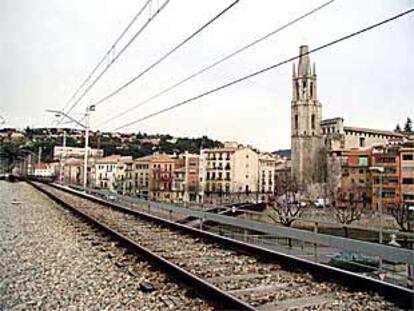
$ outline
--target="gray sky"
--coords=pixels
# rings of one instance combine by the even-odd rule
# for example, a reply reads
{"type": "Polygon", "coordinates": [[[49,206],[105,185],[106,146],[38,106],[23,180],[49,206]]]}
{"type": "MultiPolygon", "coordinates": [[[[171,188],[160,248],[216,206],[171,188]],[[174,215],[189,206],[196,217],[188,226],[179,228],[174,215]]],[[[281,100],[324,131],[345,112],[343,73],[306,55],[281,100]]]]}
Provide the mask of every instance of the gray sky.
{"type": "MultiPolygon", "coordinates": [[[[53,118],[45,109],[60,109],[103,55],[120,32],[143,4],[145,0],[42,0],[0,0],[0,113],[8,120],[6,127],[50,126],[53,118]]],[[[409,115],[414,117],[414,61],[414,14],[313,55],[310,60],[315,61],[318,78],[318,95],[323,107],[323,118],[343,116],[347,125],[386,129],[392,129],[409,115]]],[[[127,128],[125,132],[138,131],[168,133],[178,136],[196,136],[205,135],[222,140],[235,140],[253,145],[267,151],[290,147],[291,64],[289,64],[186,106],[127,128]]],[[[414,2],[410,0],[337,0],[328,7],[203,75],[131,113],[106,125],[102,130],[110,130],[122,124],[220,85],[233,79],[298,54],[299,45],[307,44],[312,48],[412,7],[414,2]]],[[[238,5],[187,45],[123,92],[98,107],[91,120],[93,126],[222,57],[326,1],[314,0],[275,1],[271,0],[242,0],[238,5]]],[[[172,0],[165,9],[109,70],[75,110],[80,114],[87,103],[92,103],[140,72],[233,1],[219,0],[172,0]]],[[[144,21],[143,17],[133,30],[137,29],[144,21]]],[[[148,18],[149,11],[142,15],[148,18]]]]}

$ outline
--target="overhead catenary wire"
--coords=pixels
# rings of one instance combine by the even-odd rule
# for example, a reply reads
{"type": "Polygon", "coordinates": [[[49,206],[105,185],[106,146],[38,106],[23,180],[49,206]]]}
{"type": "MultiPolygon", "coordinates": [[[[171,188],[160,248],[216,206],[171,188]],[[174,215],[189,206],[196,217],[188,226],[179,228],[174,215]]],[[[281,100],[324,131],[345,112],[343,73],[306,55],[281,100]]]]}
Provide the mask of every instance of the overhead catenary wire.
{"type": "Polygon", "coordinates": [[[147,7],[153,0],[147,0],[145,3],[135,15],[124,29],[119,35],[109,49],[103,56],[97,64],[83,81],[63,107],[62,110],[63,111],[66,109],[70,102],[72,102],[76,97],[80,91],[92,77],[105,60],[114,51],[116,46],[133,25],[139,17],[147,7]]]}
{"type": "Polygon", "coordinates": [[[144,24],[134,35],[122,48],[111,60],[104,69],[92,82],[77,99],[73,104],[68,110],[65,114],[69,114],[92,88],[100,79],[107,71],[117,60],[144,30],[167,5],[171,0],[166,0],[148,19],[144,24]]]}
{"type": "Polygon", "coordinates": [[[124,124],[112,130],[113,131],[117,131],[164,113],[175,109],[204,97],[215,93],[229,87],[264,73],[291,62],[298,60],[302,56],[312,54],[339,43],[357,36],[391,22],[414,12],[414,8],[412,8],[389,18],[339,38],[319,46],[304,53],[287,59],[273,65],[264,68],[222,85],[180,102],[140,118],[124,124]]]}
{"type": "Polygon", "coordinates": [[[195,37],[221,17],[238,3],[240,2],[240,0],[236,0],[229,5],[223,10],[211,19],[182,41],[172,49],[161,57],[156,61],[149,66],[144,70],[110,93],[93,104],[96,106],[101,104],[114,96],[129,86],[140,78],[167,58],[187,43],[195,37]]]}
{"type": "Polygon", "coordinates": [[[189,81],[213,68],[235,56],[243,52],[289,27],[319,11],[335,1],[336,0],[330,0],[298,17],[262,36],[247,44],[233,52],[218,60],[207,66],[206,66],[192,74],[162,90],[146,99],[123,111],[117,114],[110,119],[104,121],[98,124],[97,127],[104,125],[127,114],[161,96],[189,81]]]}

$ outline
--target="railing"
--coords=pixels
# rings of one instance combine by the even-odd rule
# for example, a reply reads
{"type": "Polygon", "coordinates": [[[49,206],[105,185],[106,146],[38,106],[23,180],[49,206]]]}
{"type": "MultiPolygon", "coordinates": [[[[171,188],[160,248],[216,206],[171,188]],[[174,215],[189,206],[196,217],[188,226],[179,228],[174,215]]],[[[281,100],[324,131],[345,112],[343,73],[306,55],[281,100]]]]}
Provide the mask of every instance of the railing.
{"type": "MultiPolygon", "coordinates": [[[[384,263],[378,271],[376,267],[359,262],[352,262],[352,265],[371,271],[367,274],[375,278],[387,274],[387,281],[396,284],[405,286],[405,270],[395,271],[399,264],[414,264],[414,250],[401,248],[386,245],[336,236],[299,229],[280,226],[273,224],[238,218],[232,216],[220,215],[220,211],[229,210],[227,207],[194,203],[171,204],[152,201],[126,196],[119,195],[106,191],[94,189],[88,189],[90,194],[114,201],[138,210],[174,221],[188,217],[198,220],[197,225],[198,229],[211,231],[247,242],[283,252],[318,262],[326,263],[326,259],[333,258],[337,252],[345,252],[346,257],[342,262],[348,262],[346,258],[364,258],[378,263],[380,257],[384,263]],[[209,212],[207,207],[218,209],[215,213],[209,212]],[[208,225],[207,221],[215,226],[208,225]]],[[[247,216],[247,210],[237,209],[243,211],[247,216]]],[[[258,212],[248,211],[251,215],[258,212]]],[[[414,237],[413,233],[409,236],[414,237]]],[[[76,189],[81,187],[72,187],[76,189]]]]}

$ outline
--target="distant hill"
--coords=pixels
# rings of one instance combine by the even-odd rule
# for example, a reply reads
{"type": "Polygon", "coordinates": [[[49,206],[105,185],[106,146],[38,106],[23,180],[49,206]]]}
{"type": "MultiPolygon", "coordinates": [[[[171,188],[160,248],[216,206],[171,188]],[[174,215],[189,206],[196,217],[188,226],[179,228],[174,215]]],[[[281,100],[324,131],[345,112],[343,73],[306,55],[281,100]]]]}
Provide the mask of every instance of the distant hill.
{"type": "Polygon", "coordinates": [[[281,157],[285,157],[289,159],[291,159],[291,149],[279,149],[281,150],[277,150],[273,152],[272,153],[272,154],[277,155],[279,155],[281,157]]]}

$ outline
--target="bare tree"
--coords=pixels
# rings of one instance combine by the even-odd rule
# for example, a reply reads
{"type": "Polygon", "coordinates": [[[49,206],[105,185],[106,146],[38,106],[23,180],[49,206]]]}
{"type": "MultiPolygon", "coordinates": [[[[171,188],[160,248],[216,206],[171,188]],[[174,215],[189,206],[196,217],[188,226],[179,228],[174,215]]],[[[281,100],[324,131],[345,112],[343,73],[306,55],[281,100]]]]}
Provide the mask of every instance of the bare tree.
{"type": "Polygon", "coordinates": [[[414,231],[414,211],[410,211],[406,203],[400,203],[390,208],[391,215],[392,215],[398,224],[400,228],[403,232],[410,232],[414,231]]]}
{"type": "MultiPolygon", "coordinates": [[[[271,212],[267,215],[276,223],[278,223],[286,227],[291,227],[293,223],[297,218],[301,217],[304,211],[305,205],[300,202],[301,197],[301,193],[300,189],[295,181],[291,176],[289,172],[286,172],[278,176],[277,180],[275,180],[275,198],[274,203],[270,204],[271,212]]],[[[292,247],[292,243],[289,237],[289,246],[292,247]]]]}
{"type": "Polygon", "coordinates": [[[344,225],[345,237],[348,237],[348,230],[347,225],[349,225],[355,221],[361,219],[364,207],[364,203],[365,197],[361,193],[360,189],[356,185],[352,185],[349,191],[345,191],[341,187],[334,198],[335,213],[335,217],[338,222],[344,225]]]}

